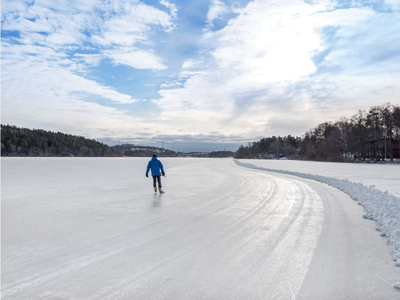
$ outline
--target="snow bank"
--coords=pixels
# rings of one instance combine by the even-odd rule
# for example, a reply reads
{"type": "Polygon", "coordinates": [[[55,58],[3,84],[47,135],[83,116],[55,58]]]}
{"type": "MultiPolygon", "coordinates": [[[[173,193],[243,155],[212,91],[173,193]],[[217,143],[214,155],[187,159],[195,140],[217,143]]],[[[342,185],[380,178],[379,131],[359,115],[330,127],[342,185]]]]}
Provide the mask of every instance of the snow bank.
{"type": "Polygon", "coordinates": [[[395,289],[400,290],[400,282],[396,283],[395,282],[394,287],[395,289]]]}
{"type": "Polygon", "coordinates": [[[285,170],[297,172],[302,172],[340,179],[347,179],[350,181],[363,184],[366,186],[374,185],[376,189],[383,192],[387,191],[391,194],[400,198],[400,173],[399,171],[400,165],[390,164],[347,163],[292,160],[257,159],[259,160],[240,159],[241,162],[248,163],[261,167],[269,168],[277,170],[285,170]]]}
{"type": "Polygon", "coordinates": [[[400,266],[400,198],[394,196],[386,191],[384,192],[378,190],[371,186],[369,187],[362,184],[340,179],[318,175],[291,171],[279,170],[255,166],[253,164],[245,163],[235,160],[235,163],[240,166],[261,170],[291,175],[313,180],[330,185],[346,193],[359,204],[363,206],[365,211],[364,218],[376,221],[376,230],[380,232],[382,236],[387,238],[388,242],[391,246],[393,259],[396,263],[396,266],[400,266]]]}

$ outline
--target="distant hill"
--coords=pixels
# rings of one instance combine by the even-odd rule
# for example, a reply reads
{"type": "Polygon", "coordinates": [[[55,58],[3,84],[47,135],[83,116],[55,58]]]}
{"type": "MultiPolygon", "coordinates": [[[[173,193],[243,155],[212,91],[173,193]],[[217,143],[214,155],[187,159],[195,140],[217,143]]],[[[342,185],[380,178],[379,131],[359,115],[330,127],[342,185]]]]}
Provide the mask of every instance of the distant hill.
{"type": "Polygon", "coordinates": [[[5,125],[1,125],[1,156],[59,156],[66,157],[70,156],[87,157],[106,157],[123,156],[118,152],[108,146],[95,140],[87,139],[83,137],[66,134],[59,132],[54,132],[36,129],[19,128],[15,126],[5,125]]]}
{"type": "Polygon", "coordinates": [[[147,146],[140,146],[132,144],[121,144],[123,145],[118,145],[111,147],[116,151],[126,156],[137,157],[151,157],[154,153],[159,157],[188,157],[207,158],[205,157],[214,158],[218,158],[233,157],[235,153],[231,151],[213,151],[209,153],[207,152],[177,152],[169,149],[147,146]]]}
{"type": "Polygon", "coordinates": [[[140,146],[132,144],[123,144],[121,145],[117,145],[112,147],[115,151],[125,156],[136,157],[150,157],[154,154],[155,154],[159,157],[174,157],[183,156],[184,154],[180,152],[175,151],[162,148],[147,146],[140,146]]]}
{"type": "Polygon", "coordinates": [[[9,125],[1,125],[1,156],[32,156],[55,157],[114,157],[118,156],[139,157],[151,157],[154,153],[159,157],[208,157],[212,158],[233,157],[234,152],[228,151],[196,152],[184,153],[162,148],[147,146],[140,146],[132,144],[124,144],[111,147],[95,140],[85,138],[81,136],[77,136],[66,134],[59,132],[53,132],[40,129],[33,129],[21,128],[9,125]]]}

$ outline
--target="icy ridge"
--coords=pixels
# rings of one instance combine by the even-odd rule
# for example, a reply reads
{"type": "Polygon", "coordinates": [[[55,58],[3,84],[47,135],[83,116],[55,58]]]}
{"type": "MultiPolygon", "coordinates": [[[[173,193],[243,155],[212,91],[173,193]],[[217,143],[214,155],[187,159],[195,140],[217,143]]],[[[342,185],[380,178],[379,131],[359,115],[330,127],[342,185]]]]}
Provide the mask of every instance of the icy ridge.
{"type": "Polygon", "coordinates": [[[391,248],[392,257],[395,262],[396,266],[400,266],[400,198],[394,196],[386,191],[384,192],[378,190],[371,186],[369,187],[359,183],[352,182],[346,179],[339,179],[313,174],[259,167],[251,164],[245,163],[235,160],[235,163],[240,166],[261,170],[291,175],[313,180],[330,185],[346,193],[354,200],[365,209],[364,218],[376,221],[376,230],[380,232],[381,236],[386,237],[391,248]]]}

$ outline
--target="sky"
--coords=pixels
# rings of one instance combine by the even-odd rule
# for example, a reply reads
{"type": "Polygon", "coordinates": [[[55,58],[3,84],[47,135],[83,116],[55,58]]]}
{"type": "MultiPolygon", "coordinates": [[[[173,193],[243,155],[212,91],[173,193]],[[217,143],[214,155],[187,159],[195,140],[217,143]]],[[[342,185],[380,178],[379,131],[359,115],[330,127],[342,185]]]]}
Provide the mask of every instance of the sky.
{"type": "Polygon", "coordinates": [[[343,117],[350,117],[360,110],[385,103],[400,104],[400,0],[333,1],[329,0],[200,0],[100,0],[63,1],[59,0],[1,0],[1,123],[24,127],[58,131],[98,140],[110,145],[125,143],[156,146],[181,151],[198,151],[235,150],[242,144],[275,135],[301,135],[325,121],[336,121],[343,117]]]}

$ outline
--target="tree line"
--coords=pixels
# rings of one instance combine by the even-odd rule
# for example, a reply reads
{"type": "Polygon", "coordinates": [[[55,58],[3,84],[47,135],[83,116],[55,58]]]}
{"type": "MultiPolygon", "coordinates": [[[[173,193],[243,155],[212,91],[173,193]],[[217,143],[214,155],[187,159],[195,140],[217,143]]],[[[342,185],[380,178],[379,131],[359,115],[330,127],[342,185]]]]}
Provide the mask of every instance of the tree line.
{"type": "Polygon", "coordinates": [[[231,151],[213,151],[209,153],[207,157],[212,158],[224,158],[233,157],[235,153],[231,151]]]}
{"type": "Polygon", "coordinates": [[[59,132],[54,132],[36,129],[19,128],[15,126],[5,125],[1,125],[1,156],[76,156],[80,157],[103,156],[123,156],[119,152],[104,144],[94,140],[84,138],[84,137],[66,134],[59,132]]]}
{"type": "Polygon", "coordinates": [[[171,150],[163,148],[148,146],[142,146],[131,144],[120,144],[122,145],[118,145],[111,147],[116,151],[117,151],[125,156],[132,157],[150,157],[154,154],[155,154],[159,157],[174,157],[183,156],[182,152],[178,152],[171,150]]]}
{"type": "Polygon", "coordinates": [[[315,128],[308,131],[301,137],[293,137],[289,135],[284,137],[269,137],[250,143],[246,146],[241,145],[235,154],[235,158],[280,158],[285,157],[293,159],[298,159],[328,161],[378,161],[387,158],[393,159],[400,158],[400,106],[388,103],[380,106],[374,106],[365,111],[361,110],[350,118],[342,118],[338,121],[334,122],[325,122],[320,124],[315,128]]]}

